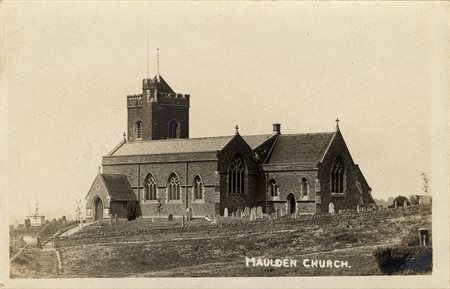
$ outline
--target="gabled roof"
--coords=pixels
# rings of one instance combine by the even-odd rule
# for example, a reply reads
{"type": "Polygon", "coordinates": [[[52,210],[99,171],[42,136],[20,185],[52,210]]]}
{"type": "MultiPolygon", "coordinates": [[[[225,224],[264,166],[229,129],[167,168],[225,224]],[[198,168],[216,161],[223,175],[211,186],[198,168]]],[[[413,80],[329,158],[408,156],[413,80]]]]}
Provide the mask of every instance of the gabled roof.
{"type": "Polygon", "coordinates": [[[330,143],[335,132],[326,132],[322,133],[289,134],[284,135],[280,135],[268,161],[268,164],[281,164],[304,163],[316,164],[320,162],[322,157],[325,153],[330,143]]]}
{"type": "Polygon", "coordinates": [[[136,196],[133,191],[126,176],[118,174],[99,174],[102,180],[105,185],[107,191],[112,200],[118,201],[122,201],[137,200],[136,196]]]}
{"type": "MultiPolygon", "coordinates": [[[[164,154],[185,153],[214,152],[222,150],[231,140],[235,136],[221,136],[217,137],[206,137],[200,138],[178,139],[151,140],[147,141],[142,141],[126,142],[111,154],[113,156],[142,155],[153,155],[164,154]]],[[[265,135],[258,135],[242,136],[249,146],[253,149],[260,145],[271,137],[270,133],[265,135]]]]}

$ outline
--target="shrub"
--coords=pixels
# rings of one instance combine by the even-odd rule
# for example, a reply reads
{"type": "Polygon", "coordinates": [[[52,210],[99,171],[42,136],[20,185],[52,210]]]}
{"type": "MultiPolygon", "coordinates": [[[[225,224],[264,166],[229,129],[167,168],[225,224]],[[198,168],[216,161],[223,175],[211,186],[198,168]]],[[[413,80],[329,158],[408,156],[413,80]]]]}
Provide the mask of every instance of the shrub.
{"type": "Polygon", "coordinates": [[[389,275],[396,274],[409,274],[431,272],[432,270],[432,247],[414,246],[395,246],[397,247],[377,248],[374,252],[374,256],[376,259],[379,267],[382,272],[389,275]]]}
{"type": "Polygon", "coordinates": [[[136,203],[133,201],[129,201],[127,204],[127,208],[126,206],[127,212],[126,217],[128,221],[131,221],[136,219],[136,203]]]}
{"type": "Polygon", "coordinates": [[[339,242],[354,243],[358,241],[358,236],[353,232],[344,232],[335,236],[334,239],[335,242],[339,242]]]}

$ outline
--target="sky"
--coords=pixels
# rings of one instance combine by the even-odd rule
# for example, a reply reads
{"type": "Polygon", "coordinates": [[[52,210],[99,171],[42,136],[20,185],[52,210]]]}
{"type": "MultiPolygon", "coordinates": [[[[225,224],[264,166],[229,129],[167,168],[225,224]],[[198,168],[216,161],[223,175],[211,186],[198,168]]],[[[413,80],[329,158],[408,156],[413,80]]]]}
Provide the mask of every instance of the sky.
{"type": "Polygon", "coordinates": [[[77,200],[83,201],[96,175],[103,156],[119,143],[126,128],[126,95],[139,93],[148,68],[152,78],[156,73],[156,48],[160,49],[160,73],[176,92],[191,94],[190,137],[232,135],[237,123],[242,135],[272,133],[272,123],[281,123],[282,133],[296,133],[334,131],[338,116],[341,131],[353,157],[365,176],[376,199],[421,193],[423,184],[421,173],[426,172],[433,183],[432,164],[432,111],[442,98],[436,91],[436,69],[449,60],[437,57],[442,50],[442,40],[436,32],[436,19],[446,19],[446,9],[440,9],[439,3],[409,2],[175,2],[19,2],[3,2],[2,9],[2,101],[1,105],[2,199],[8,204],[7,213],[10,218],[22,220],[38,200],[41,213],[52,219],[65,215],[73,219],[77,200]]]}

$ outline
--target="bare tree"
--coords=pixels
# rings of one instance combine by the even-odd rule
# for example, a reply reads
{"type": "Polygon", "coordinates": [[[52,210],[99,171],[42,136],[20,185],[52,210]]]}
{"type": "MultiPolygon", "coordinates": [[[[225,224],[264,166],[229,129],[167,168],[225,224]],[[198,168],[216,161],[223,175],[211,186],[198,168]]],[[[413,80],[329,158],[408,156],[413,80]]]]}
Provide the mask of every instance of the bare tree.
{"type": "Polygon", "coordinates": [[[425,172],[422,172],[421,175],[423,179],[424,184],[423,187],[424,194],[427,195],[428,193],[428,188],[429,188],[428,184],[430,180],[425,172]]]}
{"type": "Polygon", "coordinates": [[[82,205],[81,200],[76,200],[76,204],[77,204],[75,211],[76,222],[79,223],[77,222],[81,223],[82,221],[82,205]]]}

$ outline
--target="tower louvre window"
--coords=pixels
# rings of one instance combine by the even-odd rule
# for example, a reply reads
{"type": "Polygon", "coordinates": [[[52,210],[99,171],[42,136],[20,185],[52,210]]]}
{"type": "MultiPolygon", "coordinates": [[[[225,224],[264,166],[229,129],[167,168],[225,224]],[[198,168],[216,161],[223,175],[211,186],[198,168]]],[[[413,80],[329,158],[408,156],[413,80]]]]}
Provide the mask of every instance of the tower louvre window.
{"type": "Polygon", "coordinates": [[[137,121],[135,125],[135,138],[138,139],[142,139],[143,125],[142,121],[137,121]]]}
{"type": "Polygon", "coordinates": [[[178,121],[176,120],[171,120],[168,124],[168,138],[180,138],[180,125],[178,121]]]}
{"type": "Polygon", "coordinates": [[[237,153],[234,158],[231,160],[228,171],[228,192],[232,194],[243,194],[244,192],[245,174],[245,166],[241,156],[237,153]]]}

